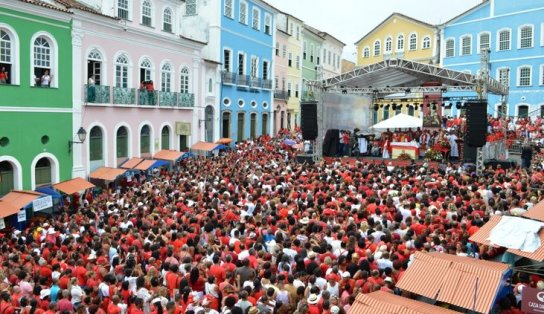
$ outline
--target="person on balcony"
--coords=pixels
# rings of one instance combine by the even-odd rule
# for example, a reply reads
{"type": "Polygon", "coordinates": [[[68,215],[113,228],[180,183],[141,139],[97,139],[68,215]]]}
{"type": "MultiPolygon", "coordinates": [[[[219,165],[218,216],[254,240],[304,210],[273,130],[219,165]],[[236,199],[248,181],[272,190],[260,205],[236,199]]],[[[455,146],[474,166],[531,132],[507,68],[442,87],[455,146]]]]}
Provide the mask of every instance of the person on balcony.
{"type": "Polygon", "coordinates": [[[152,106],[156,105],[155,104],[154,97],[154,88],[153,81],[149,81],[148,83],[147,81],[146,88],[148,96],[148,104],[152,106]]]}
{"type": "Polygon", "coordinates": [[[91,103],[94,103],[96,99],[96,88],[95,83],[94,76],[90,76],[92,77],[89,77],[88,82],[87,93],[88,99],[87,101],[91,103]]]}
{"type": "Polygon", "coordinates": [[[2,67],[0,70],[0,84],[7,84],[8,82],[9,77],[5,67],[2,67]]]}
{"type": "Polygon", "coordinates": [[[49,71],[50,70],[45,70],[45,71],[40,80],[40,86],[43,87],[50,87],[52,77],[50,76],[49,71]]]}

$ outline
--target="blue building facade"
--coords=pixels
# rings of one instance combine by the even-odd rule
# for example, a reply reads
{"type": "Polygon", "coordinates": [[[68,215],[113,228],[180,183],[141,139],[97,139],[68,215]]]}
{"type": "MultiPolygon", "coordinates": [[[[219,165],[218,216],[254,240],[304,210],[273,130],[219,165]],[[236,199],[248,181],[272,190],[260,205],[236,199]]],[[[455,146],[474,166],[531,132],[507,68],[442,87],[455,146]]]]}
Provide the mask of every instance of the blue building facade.
{"type": "Polygon", "coordinates": [[[273,47],[275,40],[274,9],[265,3],[257,0],[221,0],[222,11],[221,18],[221,30],[220,39],[222,71],[221,107],[221,136],[231,138],[235,141],[240,141],[255,138],[263,134],[270,134],[273,99],[272,85],[273,69],[273,47]]]}
{"type": "MultiPolygon", "coordinates": [[[[441,35],[441,63],[444,68],[475,74],[480,74],[480,50],[489,49],[490,53],[490,75],[502,83],[509,86],[510,92],[505,105],[501,105],[501,97],[493,95],[488,96],[488,113],[496,116],[502,113],[514,117],[535,117],[544,113],[544,1],[526,0],[487,0],[446,23],[443,27],[441,35]]],[[[451,114],[457,116],[458,110],[453,106],[451,114]]]]}

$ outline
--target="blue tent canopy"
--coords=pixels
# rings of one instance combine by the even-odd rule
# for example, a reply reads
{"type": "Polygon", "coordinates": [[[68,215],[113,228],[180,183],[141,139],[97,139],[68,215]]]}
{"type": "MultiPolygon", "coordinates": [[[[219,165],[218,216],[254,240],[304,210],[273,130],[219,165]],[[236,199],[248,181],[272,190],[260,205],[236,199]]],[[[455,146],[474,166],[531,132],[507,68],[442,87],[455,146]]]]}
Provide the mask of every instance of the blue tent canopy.
{"type": "Polygon", "coordinates": [[[180,160],[182,160],[194,157],[195,155],[195,154],[188,152],[184,153],[181,157],[180,160]]]}
{"type": "Polygon", "coordinates": [[[52,196],[53,199],[62,199],[62,195],[51,187],[49,186],[45,186],[47,187],[40,187],[36,189],[36,192],[39,192],[48,195],[52,196]]]}
{"type": "Polygon", "coordinates": [[[168,166],[171,164],[167,161],[163,160],[158,160],[147,170],[149,170],[157,168],[164,166],[168,166]]]}
{"type": "Polygon", "coordinates": [[[227,149],[227,146],[221,144],[219,145],[215,148],[213,149],[216,150],[223,150],[227,149]]]}

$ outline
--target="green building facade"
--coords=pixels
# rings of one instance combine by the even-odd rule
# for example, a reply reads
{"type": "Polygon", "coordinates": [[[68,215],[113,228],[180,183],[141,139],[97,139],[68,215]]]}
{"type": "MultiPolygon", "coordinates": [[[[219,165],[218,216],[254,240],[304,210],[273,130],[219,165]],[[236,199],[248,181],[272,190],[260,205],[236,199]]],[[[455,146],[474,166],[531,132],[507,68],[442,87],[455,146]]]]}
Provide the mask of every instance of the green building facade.
{"type": "Polygon", "coordinates": [[[0,0],[0,72],[0,124],[0,197],[13,189],[34,190],[39,187],[70,179],[72,174],[72,155],[68,141],[73,140],[72,121],[72,43],[70,13],[49,5],[41,6],[20,1],[0,0]]]}
{"type": "MultiPolygon", "coordinates": [[[[319,79],[318,75],[319,71],[318,70],[321,66],[321,62],[320,58],[321,56],[322,44],[325,39],[318,35],[319,31],[305,24],[303,31],[303,57],[302,76],[303,82],[308,81],[313,81],[319,79]]],[[[307,100],[306,84],[303,83],[303,89],[302,98],[307,100]]]]}

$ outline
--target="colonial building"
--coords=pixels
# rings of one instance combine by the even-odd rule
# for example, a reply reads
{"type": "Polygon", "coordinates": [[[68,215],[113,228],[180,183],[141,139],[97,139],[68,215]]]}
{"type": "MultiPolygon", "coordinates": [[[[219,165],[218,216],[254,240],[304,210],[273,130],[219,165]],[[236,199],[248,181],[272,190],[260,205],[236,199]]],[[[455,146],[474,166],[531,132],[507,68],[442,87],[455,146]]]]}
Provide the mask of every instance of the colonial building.
{"type": "Polygon", "coordinates": [[[289,35],[287,47],[287,61],[288,65],[287,86],[288,111],[287,118],[287,127],[292,129],[299,125],[300,125],[300,106],[302,78],[302,73],[303,37],[302,33],[303,27],[303,22],[292,15],[284,14],[285,18],[286,28],[289,35]]]}
{"type": "Polygon", "coordinates": [[[287,89],[288,69],[289,67],[287,50],[289,38],[292,36],[288,33],[287,24],[287,14],[278,13],[276,16],[276,27],[274,55],[274,109],[273,113],[274,133],[275,134],[281,129],[287,128],[289,119],[288,118],[288,109],[287,102],[288,98],[287,89]]]}
{"type": "MultiPolygon", "coordinates": [[[[489,50],[489,74],[503,84],[509,86],[510,90],[507,102],[503,104],[499,97],[491,95],[488,100],[489,104],[488,109],[489,113],[496,116],[502,114],[517,117],[522,117],[542,115],[544,111],[544,26],[542,18],[544,14],[544,5],[543,1],[521,0],[514,1],[502,0],[489,0],[481,3],[444,24],[441,33],[442,41],[441,58],[443,66],[450,69],[476,74],[480,73],[481,63],[481,51],[489,50]]],[[[458,112],[454,106],[452,114],[457,116],[458,112]]]]}
{"type": "Polygon", "coordinates": [[[393,13],[358,41],[355,44],[357,48],[357,65],[362,66],[369,65],[393,58],[410,60],[422,63],[438,64],[439,60],[439,46],[438,42],[440,37],[436,26],[415,19],[399,13],[393,13]]]}
{"type": "Polygon", "coordinates": [[[33,190],[41,185],[48,185],[72,178],[72,151],[69,146],[69,142],[78,139],[72,128],[72,42],[70,22],[71,16],[68,11],[46,3],[38,5],[20,1],[0,0],[0,71],[7,75],[5,81],[0,82],[0,146],[0,197],[13,189],[33,190]]]}
{"type": "Polygon", "coordinates": [[[330,34],[326,32],[320,32],[320,36],[324,39],[322,46],[322,59],[323,79],[328,79],[337,76],[341,74],[341,59],[345,43],[339,40],[330,34]]]}
{"type": "Polygon", "coordinates": [[[305,23],[303,31],[303,67],[302,71],[303,83],[303,97],[307,93],[305,83],[307,81],[322,80],[323,65],[322,67],[322,48],[324,40],[320,31],[306,24],[305,23]]]}

